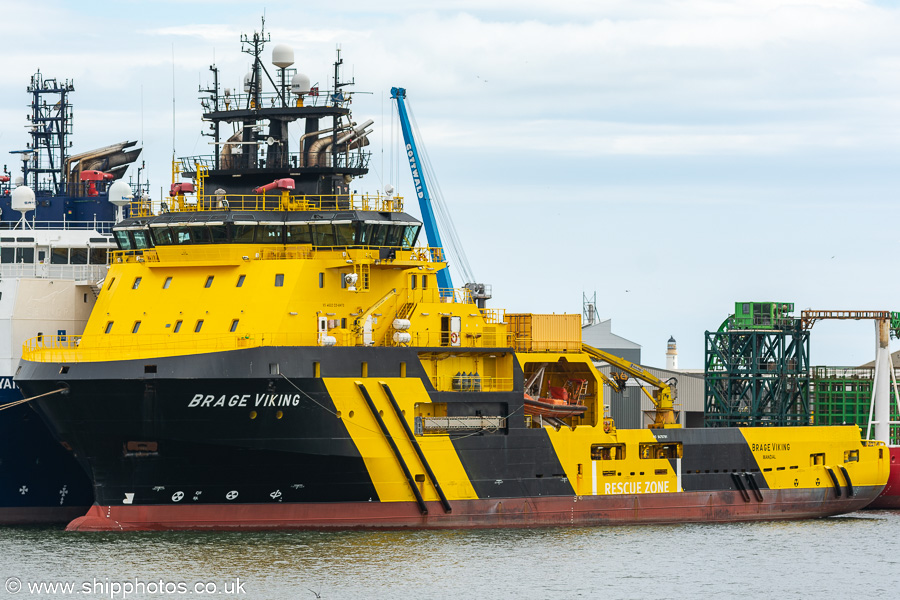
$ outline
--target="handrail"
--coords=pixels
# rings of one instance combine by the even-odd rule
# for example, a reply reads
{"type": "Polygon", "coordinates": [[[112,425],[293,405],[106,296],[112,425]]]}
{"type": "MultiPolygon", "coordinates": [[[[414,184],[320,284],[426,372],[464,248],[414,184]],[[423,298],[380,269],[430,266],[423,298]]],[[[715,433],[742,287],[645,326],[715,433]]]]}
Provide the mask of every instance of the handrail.
{"type": "MultiPolygon", "coordinates": [[[[292,194],[286,193],[254,194],[231,194],[199,193],[169,197],[166,202],[167,207],[165,212],[201,212],[218,210],[276,212],[315,211],[356,210],[378,212],[403,212],[403,198],[399,196],[388,197],[380,195],[364,194],[329,195],[292,194]]],[[[145,202],[134,201],[131,208],[142,216],[148,216],[145,202]]]]}

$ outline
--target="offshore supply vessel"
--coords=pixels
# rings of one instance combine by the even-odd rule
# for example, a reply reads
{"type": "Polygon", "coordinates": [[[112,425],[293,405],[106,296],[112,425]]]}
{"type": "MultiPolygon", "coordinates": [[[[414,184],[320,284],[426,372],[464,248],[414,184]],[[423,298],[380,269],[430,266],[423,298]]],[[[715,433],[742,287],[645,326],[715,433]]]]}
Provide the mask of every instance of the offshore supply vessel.
{"type": "Polygon", "coordinates": [[[93,502],[92,484],[71,453],[56,440],[39,417],[25,402],[13,379],[24,340],[37,336],[80,333],[86,324],[96,297],[97,284],[106,276],[108,252],[117,248],[111,234],[118,206],[110,202],[110,188],[129,186],[119,179],[141,151],[130,141],[79,154],[69,155],[73,116],[69,95],[75,88],[71,81],[44,77],[39,71],[32,76],[28,91],[31,97],[28,120],[30,140],[26,148],[12,152],[21,163],[21,175],[14,175],[5,165],[0,180],[0,524],[66,522],[83,513],[93,502]]]}
{"type": "Polygon", "coordinates": [[[437,277],[448,266],[441,248],[417,244],[422,221],[405,212],[402,199],[392,195],[360,196],[350,192],[349,183],[367,170],[367,123],[355,125],[336,61],[333,90],[320,94],[302,75],[291,72],[292,52],[276,45],[274,91],[263,93],[262,32],[241,40],[254,61],[241,95],[215,85],[204,104],[218,151],[212,156],[185,158],[176,170],[192,179],[173,183],[169,200],[158,212],[140,208],[113,228],[119,248],[83,335],[42,336],[26,343],[16,382],[93,478],[96,500],[89,512],[68,525],[74,530],[378,527],[474,527],[816,518],[860,509],[880,493],[888,474],[886,447],[862,440],[856,427],[682,429],[676,424],[671,385],[655,382],[656,415],[651,429],[617,430],[603,406],[604,378],[593,365],[593,358],[608,359],[641,377],[640,368],[581,344],[579,315],[510,314],[487,306],[472,287],[440,288],[437,277]],[[289,149],[288,125],[304,126],[296,152],[289,149]]]}

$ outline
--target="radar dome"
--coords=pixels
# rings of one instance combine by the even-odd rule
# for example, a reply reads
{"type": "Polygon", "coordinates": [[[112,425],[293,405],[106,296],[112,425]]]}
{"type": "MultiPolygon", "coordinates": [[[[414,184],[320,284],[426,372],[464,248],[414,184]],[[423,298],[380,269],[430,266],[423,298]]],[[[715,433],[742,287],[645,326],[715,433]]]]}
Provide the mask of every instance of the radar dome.
{"type": "Polygon", "coordinates": [[[279,68],[287,68],[294,64],[294,51],[290,46],[283,44],[278,44],[273,48],[272,55],[272,63],[279,68]]]}
{"type": "Polygon", "coordinates": [[[394,191],[394,187],[390,184],[386,184],[384,188],[385,194],[388,196],[392,196],[394,191]]]}
{"type": "Polygon", "coordinates": [[[23,214],[28,211],[35,210],[35,193],[30,187],[23,185],[14,189],[11,194],[11,208],[16,211],[23,213],[23,214]]]}
{"type": "Polygon", "coordinates": [[[127,205],[131,203],[133,197],[133,193],[131,187],[123,181],[117,180],[110,185],[108,191],[110,203],[119,207],[127,205]]]}
{"type": "Polygon", "coordinates": [[[310,78],[306,75],[301,73],[297,73],[292,77],[291,92],[297,95],[303,95],[309,93],[311,85],[310,78]]]}

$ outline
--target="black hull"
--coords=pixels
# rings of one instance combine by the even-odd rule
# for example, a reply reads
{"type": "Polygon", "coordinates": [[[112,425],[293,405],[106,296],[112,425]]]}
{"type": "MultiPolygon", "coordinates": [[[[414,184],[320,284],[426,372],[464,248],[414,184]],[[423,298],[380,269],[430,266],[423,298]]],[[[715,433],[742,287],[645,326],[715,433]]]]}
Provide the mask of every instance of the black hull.
{"type": "MultiPolygon", "coordinates": [[[[430,386],[413,348],[276,348],[270,347],[183,357],[109,363],[73,363],[63,378],[60,364],[23,362],[18,383],[29,396],[65,388],[67,393],[48,396],[34,403],[62,440],[70,444],[93,477],[97,505],[155,520],[146,527],[181,528],[177,523],[164,526],[166,510],[193,511],[206,507],[210,514],[252,516],[238,507],[291,506],[306,516],[272,522],[307,528],[323,506],[378,506],[389,513],[405,503],[381,499],[365,461],[323,380],[312,376],[313,361],[320,363],[322,378],[357,378],[360,360],[368,362],[368,386],[377,387],[377,378],[396,378],[400,361],[408,366],[407,377],[421,379],[433,401],[447,402],[448,415],[509,414],[505,429],[451,436],[452,446],[478,499],[471,506],[478,515],[498,500],[553,499],[566,503],[583,494],[566,475],[546,429],[526,427],[521,369],[516,368],[514,392],[435,392],[430,386]]],[[[732,510],[733,519],[776,518],[777,505],[768,505],[785,490],[770,490],[740,429],[666,429],[667,440],[684,444],[681,487],[695,499],[681,514],[687,519],[708,520],[701,500],[749,506],[732,510]],[[755,485],[763,500],[745,494],[755,485]]],[[[790,501],[799,508],[785,507],[780,518],[818,516],[864,507],[880,490],[859,487],[837,503],[821,488],[790,501]]],[[[597,515],[615,507],[619,501],[592,495],[598,504],[586,513],[584,523],[607,522],[597,515]]],[[[428,526],[460,526],[458,518],[441,517],[430,510],[428,526]]],[[[386,526],[415,526],[416,521],[387,519],[386,526]]],[[[210,527],[228,528],[226,516],[222,522],[210,517],[210,527]]],[[[471,526],[491,526],[484,518],[471,517],[471,526]]],[[[635,518],[632,522],[661,522],[662,517],[635,518]]],[[[610,522],[626,522],[623,511],[610,522]]],[[[359,520],[349,526],[365,526],[359,520]]]]}
{"type": "MultiPolygon", "coordinates": [[[[23,524],[66,523],[79,514],[83,514],[93,501],[91,482],[70,452],[66,451],[50,432],[37,413],[26,404],[0,411],[0,525],[23,524]]],[[[18,389],[5,389],[0,392],[0,406],[23,398],[18,389]]],[[[8,383],[9,379],[0,380],[8,383]]]]}

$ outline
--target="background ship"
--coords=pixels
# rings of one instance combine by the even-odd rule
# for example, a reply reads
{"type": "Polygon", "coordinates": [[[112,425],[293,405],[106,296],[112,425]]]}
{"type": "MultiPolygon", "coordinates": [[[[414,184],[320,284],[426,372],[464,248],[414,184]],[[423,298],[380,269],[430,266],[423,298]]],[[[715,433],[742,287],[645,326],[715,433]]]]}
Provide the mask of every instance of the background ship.
{"type": "MultiPolygon", "coordinates": [[[[30,339],[17,380],[38,409],[93,477],[97,503],[70,529],[278,528],[285,527],[460,527],[781,519],[821,516],[856,510],[871,501],[883,487],[888,471],[885,447],[862,442],[855,427],[679,429],[673,422],[671,389],[663,381],[654,392],[659,407],[653,429],[619,431],[603,410],[603,380],[592,363],[595,352],[581,344],[579,315],[508,314],[485,306],[472,287],[453,288],[439,283],[447,265],[441,244],[416,245],[420,229],[432,220],[425,207],[424,223],[404,211],[401,197],[349,195],[348,182],[365,170],[367,126],[353,123],[337,59],[333,90],[318,96],[290,66],[293,57],[281,46],[272,53],[278,77],[270,77],[261,59],[265,36],[259,32],[242,40],[255,60],[242,94],[213,90],[204,117],[215,131],[216,155],[183,160],[181,170],[194,180],[174,182],[166,205],[157,215],[140,207],[113,229],[119,248],[84,334],[30,339]],[[289,152],[288,124],[305,124],[297,153],[289,152]],[[275,92],[262,93],[263,78],[271,79],[275,92]]],[[[412,167],[420,163],[407,142],[412,167]]]]}
{"type": "Polygon", "coordinates": [[[31,96],[29,122],[30,142],[25,149],[12,152],[21,162],[21,176],[14,175],[5,167],[0,182],[0,524],[54,522],[66,522],[84,511],[93,499],[90,482],[70,451],[53,437],[39,417],[25,402],[13,379],[24,340],[35,336],[77,334],[83,330],[95,301],[98,288],[108,269],[108,252],[116,247],[110,235],[118,207],[110,202],[110,190],[116,187],[130,197],[132,187],[119,180],[140,153],[133,142],[124,142],[86,153],[68,155],[74,117],[68,94],[74,90],[73,82],[44,77],[38,71],[27,89],[31,96]]]}

